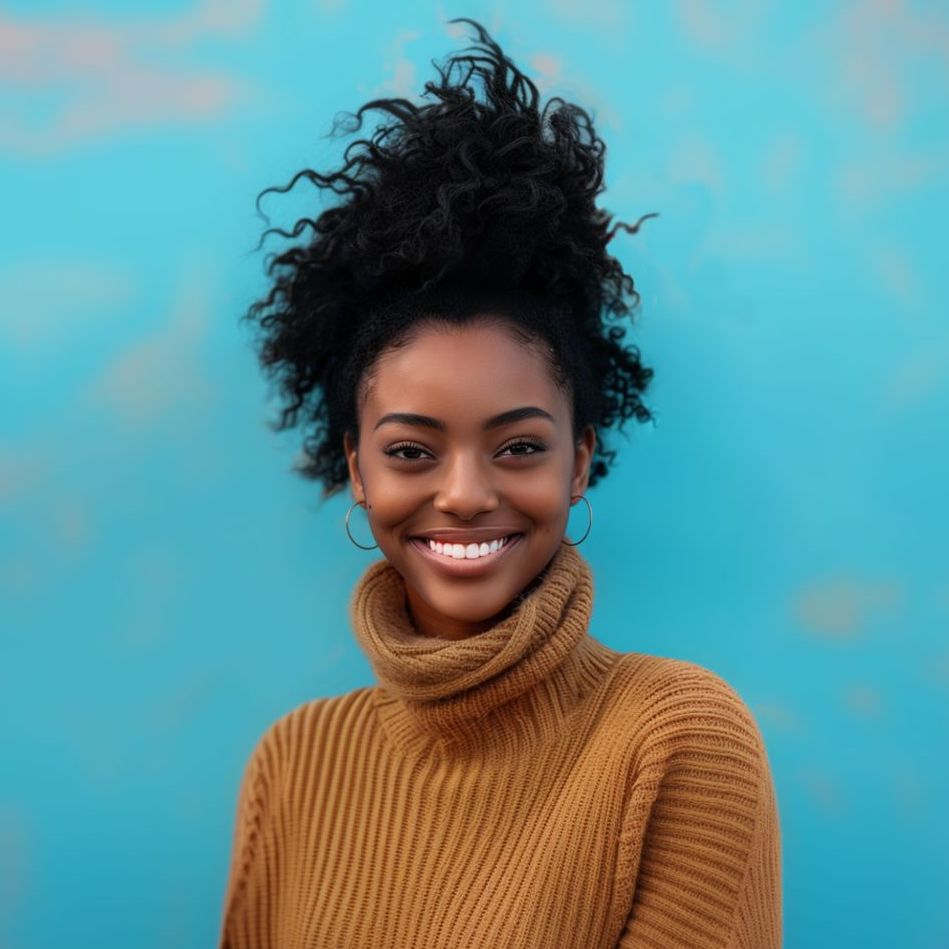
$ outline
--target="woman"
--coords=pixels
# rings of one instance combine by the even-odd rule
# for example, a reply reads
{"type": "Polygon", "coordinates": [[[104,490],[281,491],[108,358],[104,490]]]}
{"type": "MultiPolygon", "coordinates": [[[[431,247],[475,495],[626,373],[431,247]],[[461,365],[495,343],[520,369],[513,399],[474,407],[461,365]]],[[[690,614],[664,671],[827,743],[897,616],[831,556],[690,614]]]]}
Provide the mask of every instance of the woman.
{"type": "Polygon", "coordinates": [[[260,322],[260,357],[288,399],[279,428],[295,424],[302,409],[311,428],[303,471],[331,493],[350,485],[354,499],[344,524],[352,542],[383,554],[363,575],[351,601],[354,629],[380,684],[306,703],[277,720],[258,741],[242,780],[220,945],[234,949],[326,947],[776,947],[781,945],[780,840],[772,777],[759,729],[745,704],[725,681],[695,663],[609,649],[590,634],[591,571],[565,533],[572,504],[593,515],[585,490],[607,474],[614,455],[603,438],[628,418],[651,419],[640,398],[652,376],[617,324],[639,302],[631,279],[606,251],[611,217],[594,206],[602,182],[604,147],[583,110],[555,98],[539,113],[537,90],[476,22],[474,55],[453,57],[426,90],[438,101],[377,100],[358,110],[381,109],[393,118],[329,177],[306,169],[301,176],[346,198],[284,236],[313,235],[270,262],[273,287],[247,314],[260,322]]]}

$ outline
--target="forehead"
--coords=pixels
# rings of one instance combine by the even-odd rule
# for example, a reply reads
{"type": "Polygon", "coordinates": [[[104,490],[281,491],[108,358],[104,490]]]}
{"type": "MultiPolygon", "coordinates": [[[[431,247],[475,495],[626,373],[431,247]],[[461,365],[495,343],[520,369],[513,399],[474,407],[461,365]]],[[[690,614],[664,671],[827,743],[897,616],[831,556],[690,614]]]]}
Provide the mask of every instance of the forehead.
{"type": "Polygon", "coordinates": [[[515,407],[530,405],[542,406],[559,420],[569,415],[567,396],[555,381],[550,361],[539,344],[518,339],[509,328],[495,322],[476,321],[460,325],[428,324],[415,330],[407,341],[382,353],[367,378],[360,415],[376,417],[395,411],[408,411],[434,415],[449,422],[453,420],[478,422],[515,407]]]}

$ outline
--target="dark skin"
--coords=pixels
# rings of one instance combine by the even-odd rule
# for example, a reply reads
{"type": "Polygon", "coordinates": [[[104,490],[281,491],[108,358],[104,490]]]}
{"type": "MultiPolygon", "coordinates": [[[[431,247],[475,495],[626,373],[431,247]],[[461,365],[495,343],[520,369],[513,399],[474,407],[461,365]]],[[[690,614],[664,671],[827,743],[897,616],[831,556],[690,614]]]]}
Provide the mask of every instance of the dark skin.
{"type": "Polygon", "coordinates": [[[370,370],[359,399],[359,443],[347,434],[344,444],[354,499],[366,507],[371,529],[381,551],[405,580],[408,604],[416,628],[424,635],[450,639],[466,638],[488,629],[509,613],[513,601],[543,572],[563,541],[570,507],[587,487],[596,437],[592,427],[575,436],[569,394],[558,384],[540,344],[519,341],[505,322],[487,316],[459,327],[429,322],[415,328],[407,344],[384,351],[370,370]]]}

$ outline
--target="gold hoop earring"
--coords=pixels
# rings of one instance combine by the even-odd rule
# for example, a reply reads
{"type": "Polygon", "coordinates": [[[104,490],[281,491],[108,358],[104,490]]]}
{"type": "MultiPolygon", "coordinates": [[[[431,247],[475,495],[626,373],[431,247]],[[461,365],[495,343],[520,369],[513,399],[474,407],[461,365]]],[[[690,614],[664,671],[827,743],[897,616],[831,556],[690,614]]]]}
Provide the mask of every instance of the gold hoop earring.
{"type": "Polygon", "coordinates": [[[361,504],[355,500],[348,510],[345,516],[344,521],[345,530],[352,544],[363,550],[372,550],[378,548],[378,543],[371,546],[362,545],[352,535],[350,527],[350,516],[355,507],[361,504]]]}
{"type": "Polygon", "coordinates": [[[564,537],[563,543],[569,546],[578,546],[584,541],[589,534],[592,527],[593,519],[593,514],[592,507],[589,501],[584,495],[570,497],[571,501],[578,500],[582,500],[586,504],[589,516],[589,522],[586,530],[580,539],[575,542],[571,542],[564,537]]]}

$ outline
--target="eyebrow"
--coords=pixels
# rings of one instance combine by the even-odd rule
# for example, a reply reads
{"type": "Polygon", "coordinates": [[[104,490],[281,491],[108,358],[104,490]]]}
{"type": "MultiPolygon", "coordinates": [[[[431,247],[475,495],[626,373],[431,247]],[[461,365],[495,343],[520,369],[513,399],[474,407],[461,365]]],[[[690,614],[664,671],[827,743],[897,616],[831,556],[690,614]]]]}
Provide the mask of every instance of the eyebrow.
{"type": "MultiPolygon", "coordinates": [[[[550,413],[536,406],[523,406],[499,414],[487,420],[483,426],[484,431],[501,427],[530,418],[542,418],[554,423],[555,419],[550,413]]],[[[444,421],[428,416],[415,413],[398,412],[387,414],[381,417],[374,426],[374,430],[385,424],[392,423],[431,428],[443,432],[448,429],[444,421]]]]}

